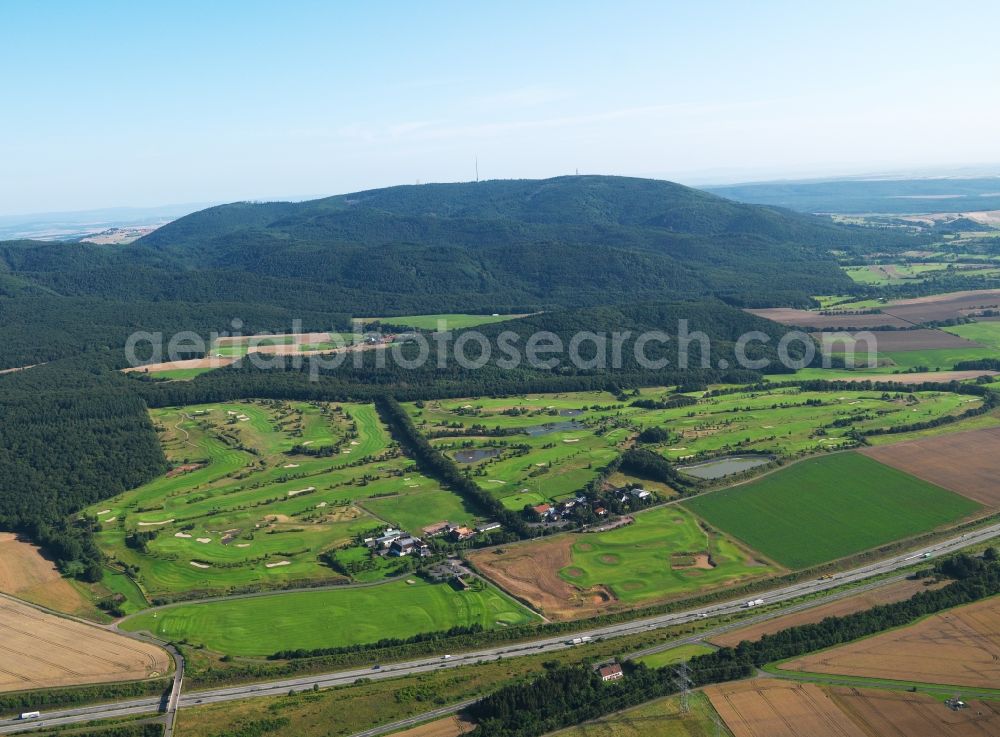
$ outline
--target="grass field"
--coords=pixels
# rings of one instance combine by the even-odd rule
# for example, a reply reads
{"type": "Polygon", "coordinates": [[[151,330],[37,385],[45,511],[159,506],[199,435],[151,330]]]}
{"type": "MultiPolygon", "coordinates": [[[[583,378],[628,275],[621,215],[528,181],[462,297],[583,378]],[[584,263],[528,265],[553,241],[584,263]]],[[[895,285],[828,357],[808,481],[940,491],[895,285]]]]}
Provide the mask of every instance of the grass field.
{"type": "Polygon", "coordinates": [[[672,648],[650,655],[642,657],[637,661],[651,668],[659,668],[674,665],[688,660],[696,656],[713,652],[715,648],[701,644],[690,644],[672,648]]]}
{"type": "Polygon", "coordinates": [[[994,351],[1000,350],[1000,321],[986,321],[941,328],[945,331],[958,336],[981,344],[990,348],[994,351]]]}
{"type": "Polygon", "coordinates": [[[445,321],[445,330],[456,330],[515,319],[526,316],[523,314],[493,315],[484,315],[453,313],[443,313],[428,315],[400,316],[364,319],[365,322],[379,321],[387,324],[404,326],[422,330],[437,330],[439,321],[445,321]]]}
{"type": "Polygon", "coordinates": [[[529,611],[493,587],[481,584],[461,593],[447,583],[433,584],[414,578],[365,587],[290,593],[261,597],[220,601],[202,604],[184,604],[126,619],[121,626],[130,631],[147,630],[166,640],[188,640],[218,652],[235,655],[266,655],[280,650],[325,648],[372,642],[385,638],[406,638],[420,633],[445,630],[454,626],[479,624],[486,628],[526,623],[537,619],[529,611]]]}
{"type": "Polygon", "coordinates": [[[216,592],[249,587],[276,587],[296,582],[343,578],[318,559],[323,552],[351,544],[354,537],[394,522],[415,530],[439,520],[438,514],[454,515],[457,521],[472,521],[459,500],[416,471],[412,462],[401,455],[371,405],[251,401],[156,410],[151,414],[174,470],[144,486],[96,505],[87,511],[103,524],[97,541],[112,560],[138,568],[137,580],[149,596],[161,597],[189,591],[216,592]],[[135,532],[153,537],[141,547],[125,543],[135,532]]]}
{"type": "Polygon", "coordinates": [[[634,524],[606,532],[576,537],[571,549],[571,563],[559,571],[560,577],[576,586],[586,588],[605,586],[622,602],[631,603],[673,596],[773,573],[774,567],[755,559],[752,553],[741,548],[725,536],[704,529],[692,515],[677,507],[655,509],[635,515],[634,524]]]}
{"type": "Polygon", "coordinates": [[[879,357],[890,359],[893,364],[890,370],[904,370],[919,367],[926,367],[932,370],[951,370],[957,362],[997,357],[996,348],[972,348],[952,348],[896,352],[892,351],[881,353],[879,357]]]}
{"type": "Polygon", "coordinates": [[[214,370],[210,367],[201,367],[199,368],[190,368],[169,370],[156,373],[156,377],[162,379],[178,381],[188,381],[193,379],[198,375],[214,370]]]}
{"type": "Polygon", "coordinates": [[[755,481],[691,499],[683,504],[706,520],[788,568],[802,568],[836,559],[954,522],[982,508],[975,502],[852,452],[805,460],[755,481]]]}

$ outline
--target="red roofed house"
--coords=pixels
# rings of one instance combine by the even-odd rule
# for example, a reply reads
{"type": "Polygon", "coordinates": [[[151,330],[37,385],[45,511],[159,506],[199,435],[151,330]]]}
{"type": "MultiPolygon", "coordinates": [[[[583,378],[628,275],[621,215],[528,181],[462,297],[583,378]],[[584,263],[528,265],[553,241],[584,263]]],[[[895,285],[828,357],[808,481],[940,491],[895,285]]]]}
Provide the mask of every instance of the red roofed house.
{"type": "Polygon", "coordinates": [[[607,682],[617,680],[623,678],[624,674],[621,666],[617,663],[602,667],[598,670],[603,682],[607,682]]]}

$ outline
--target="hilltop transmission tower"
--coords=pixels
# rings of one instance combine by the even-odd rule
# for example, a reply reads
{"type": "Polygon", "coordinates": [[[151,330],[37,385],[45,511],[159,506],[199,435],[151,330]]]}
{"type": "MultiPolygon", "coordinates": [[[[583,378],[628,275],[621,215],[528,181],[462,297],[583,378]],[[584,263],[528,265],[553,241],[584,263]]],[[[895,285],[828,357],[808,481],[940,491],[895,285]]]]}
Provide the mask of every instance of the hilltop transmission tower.
{"type": "Polygon", "coordinates": [[[479,156],[476,156],[475,159],[475,180],[478,184],[479,180],[478,157],[479,156]]]}
{"type": "Polygon", "coordinates": [[[681,712],[685,714],[689,713],[689,700],[692,683],[688,663],[685,661],[674,669],[674,677],[673,681],[679,692],[681,697],[681,712]]]}

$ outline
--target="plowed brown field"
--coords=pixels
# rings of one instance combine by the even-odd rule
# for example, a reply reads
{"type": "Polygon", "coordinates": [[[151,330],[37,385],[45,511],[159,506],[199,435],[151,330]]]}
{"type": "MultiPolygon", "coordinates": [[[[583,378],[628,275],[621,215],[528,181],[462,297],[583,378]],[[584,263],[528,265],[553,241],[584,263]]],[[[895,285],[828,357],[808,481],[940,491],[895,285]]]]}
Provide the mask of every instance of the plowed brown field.
{"type": "Polygon", "coordinates": [[[878,461],[963,495],[991,507],[1000,507],[1000,427],[929,437],[893,445],[865,448],[861,452],[878,461]]]}
{"type": "MultiPolygon", "coordinates": [[[[980,344],[940,330],[926,329],[911,330],[869,331],[876,341],[872,347],[881,352],[899,352],[951,348],[972,348],[981,347],[980,344]]],[[[857,352],[867,351],[868,343],[859,337],[858,340],[840,340],[832,343],[831,350],[835,352],[844,352],[851,349],[857,352]]],[[[822,343],[824,336],[829,337],[837,333],[817,333],[811,335],[822,343]]]]}
{"type": "Polygon", "coordinates": [[[170,659],[165,651],[105,629],[52,615],[8,597],[0,597],[0,692],[142,679],[164,674],[170,669],[170,659]]]}
{"type": "Polygon", "coordinates": [[[962,686],[994,688],[1000,683],[1000,596],[934,615],[914,625],[885,633],[829,650],[813,654],[787,662],[780,667],[786,670],[911,681],[962,686]]]}

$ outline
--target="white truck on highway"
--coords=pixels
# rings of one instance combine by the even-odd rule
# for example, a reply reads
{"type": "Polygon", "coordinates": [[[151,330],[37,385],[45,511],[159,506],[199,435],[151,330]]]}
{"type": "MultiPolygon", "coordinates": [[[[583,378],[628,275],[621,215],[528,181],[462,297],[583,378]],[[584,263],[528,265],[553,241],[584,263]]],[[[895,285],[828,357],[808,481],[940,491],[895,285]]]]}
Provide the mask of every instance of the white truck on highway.
{"type": "Polygon", "coordinates": [[[572,639],[567,641],[567,645],[578,645],[592,641],[592,636],[583,636],[581,637],[576,637],[572,639]]]}
{"type": "Polygon", "coordinates": [[[41,715],[39,711],[32,711],[19,714],[19,720],[25,720],[38,719],[41,715]]]}
{"type": "Polygon", "coordinates": [[[747,601],[745,605],[746,608],[751,608],[762,605],[764,602],[764,600],[759,598],[753,600],[747,601]]]}

